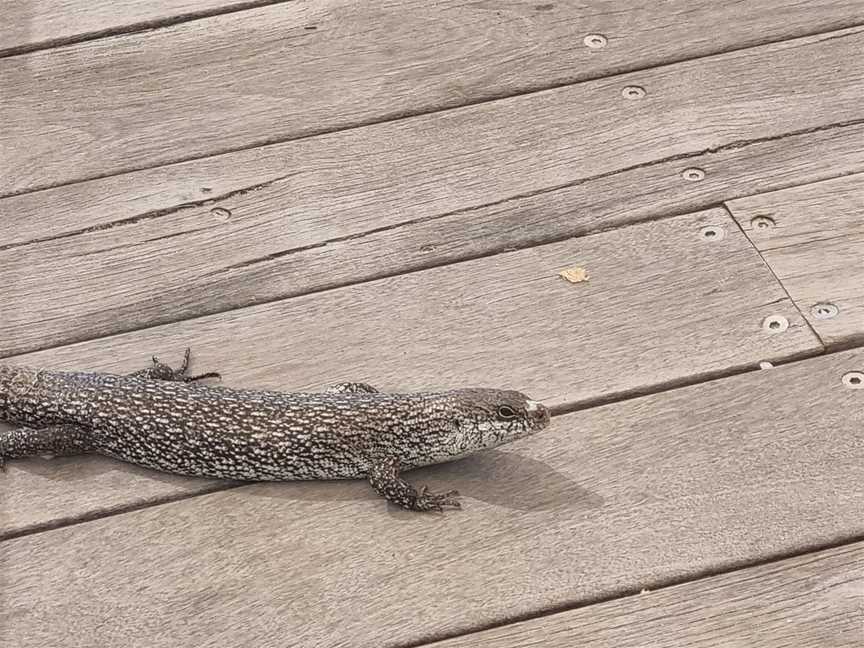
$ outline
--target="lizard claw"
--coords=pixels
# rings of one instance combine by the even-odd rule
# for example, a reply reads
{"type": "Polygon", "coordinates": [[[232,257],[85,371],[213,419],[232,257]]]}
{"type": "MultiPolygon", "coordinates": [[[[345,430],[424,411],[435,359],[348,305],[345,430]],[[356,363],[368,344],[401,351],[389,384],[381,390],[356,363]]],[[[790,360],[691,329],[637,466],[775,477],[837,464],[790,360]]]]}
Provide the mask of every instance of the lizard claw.
{"type": "Polygon", "coordinates": [[[187,375],[189,367],[191,350],[187,347],[185,351],[183,360],[181,365],[178,369],[174,369],[170,366],[161,362],[157,356],[152,356],[152,365],[150,368],[135,372],[130,376],[154,380],[158,380],[184,382],[188,383],[210,378],[221,378],[220,374],[216,372],[210,372],[192,376],[187,375]]]}
{"type": "Polygon", "coordinates": [[[459,492],[455,490],[451,490],[441,494],[429,492],[428,486],[423,486],[417,496],[414,505],[415,510],[426,511],[434,511],[443,512],[443,506],[461,509],[461,504],[458,500],[459,492]]]}

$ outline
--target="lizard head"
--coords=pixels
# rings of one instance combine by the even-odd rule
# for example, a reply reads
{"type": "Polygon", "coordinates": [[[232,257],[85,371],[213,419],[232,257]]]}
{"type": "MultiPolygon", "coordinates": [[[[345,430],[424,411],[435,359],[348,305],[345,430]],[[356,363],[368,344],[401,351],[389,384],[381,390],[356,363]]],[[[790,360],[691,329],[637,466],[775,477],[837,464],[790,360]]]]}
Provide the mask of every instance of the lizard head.
{"type": "Polygon", "coordinates": [[[517,391],[473,388],[456,390],[447,393],[452,407],[454,427],[451,432],[454,436],[455,448],[460,455],[483,449],[495,447],[538,432],[548,426],[550,419],[549,409],[542,404],[517,391]]]}

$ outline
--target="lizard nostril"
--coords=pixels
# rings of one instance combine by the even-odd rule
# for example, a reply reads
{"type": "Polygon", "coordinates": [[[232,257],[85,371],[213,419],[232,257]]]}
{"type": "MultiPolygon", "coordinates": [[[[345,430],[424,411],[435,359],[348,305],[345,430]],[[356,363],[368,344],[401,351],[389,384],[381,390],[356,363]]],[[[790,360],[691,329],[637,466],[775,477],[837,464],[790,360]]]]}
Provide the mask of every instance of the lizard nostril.
{"type": "Polygon", "coordinates": [[[531,401],[527,409],[537,421],[544,422],[548,422],[550,419],[550,413],[548,408],[539,402],[531,401]]]}

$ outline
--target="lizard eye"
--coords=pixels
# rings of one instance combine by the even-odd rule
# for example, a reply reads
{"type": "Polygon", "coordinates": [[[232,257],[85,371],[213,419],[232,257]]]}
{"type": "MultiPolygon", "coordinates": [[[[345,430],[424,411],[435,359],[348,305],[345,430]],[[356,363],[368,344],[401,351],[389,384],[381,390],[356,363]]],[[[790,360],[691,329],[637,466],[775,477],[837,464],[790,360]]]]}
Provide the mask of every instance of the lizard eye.
{"type": "Polygon", "coordinates": [[[505,405],[500,405],[497,410],[497,415],[502,419],[508,420],[516,417],[517,413],[512,407],[505,405]]]}

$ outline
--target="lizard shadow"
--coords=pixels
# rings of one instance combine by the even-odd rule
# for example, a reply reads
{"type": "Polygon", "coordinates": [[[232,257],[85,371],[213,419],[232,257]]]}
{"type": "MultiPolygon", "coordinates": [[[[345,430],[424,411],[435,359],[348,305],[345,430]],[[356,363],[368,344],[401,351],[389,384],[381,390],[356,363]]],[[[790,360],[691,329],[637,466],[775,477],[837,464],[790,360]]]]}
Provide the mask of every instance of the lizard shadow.
{"type": "MultiPolygon", "coordinates": [[[[554,509],[587,510],[599,508],[605,501],[601,496],[581,487],[571,479],[542,462],[510,452],[491,450],[456,461],[417,469],[403,473],[405,479],[416,486],[428,485],[431,491],[458,490],[465,498],[474,499],[512,510],[529,511],[546,511],[554,509]]],[[[381,499],[365,481],[298,482],[256,491],[255,495],[278,499],[312,501],[348,501],[381,499]]],[[[390,513],[395,516],[413,516],[417,514],[389,505],[390,513]]]]}
{"type": "MultiPolygon", "coordinates": [[[[84,454],[80,455],[51,458],[33,457],[10,460],[9,471],[25,473],[53,482],[66,482],[99,481],[100,477],[125,475],[130,477],[141,478],[173,485],[197,482],[204,484],[215,480],[177,475],[141,467],[97,454],[84,454]]],[[[225,480],[226,486],[235,483],[225,480]]]]}
{"type": "MultiPolygon", "coordinates": [[[[460,460],[417,469],[403,473],[405,479],[416,486],[428,485],[431,491],[458,490],[464,498],[478,500],[507,509],[523,511],[574,510],[593,510],[603,505],[604,499],[599,495],[581,487],[569,477],[553,469],[543,462],[511,452],[489,450],[460,460]]],[[[58,483],[108,480],[122,485],[124,478],[134,481],[144,479],[183,488],[191,485],[195,492],[194,482],[210,486],[217,480],[180,476],[140,467],[96,454],[88,454],[48,459],[33,457],[10,462],[10,468],[58,483]]],[[[258,482],[262,487],[248,491],[251,496],[293,501],[356,501],[381,499],[365,480],[330,481],[258,482]]],[[[389,504],[388,511],[393,517],[417,515],[389,504]]],[[[244,483],[224,480],[225,488],[244,483]]]]}

